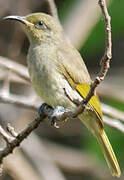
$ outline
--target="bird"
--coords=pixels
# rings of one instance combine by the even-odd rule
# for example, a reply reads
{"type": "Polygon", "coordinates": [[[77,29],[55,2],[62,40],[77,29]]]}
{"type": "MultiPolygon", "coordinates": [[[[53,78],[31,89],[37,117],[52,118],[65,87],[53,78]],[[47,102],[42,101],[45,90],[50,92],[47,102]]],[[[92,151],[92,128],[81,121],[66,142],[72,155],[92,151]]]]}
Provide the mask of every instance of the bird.
{"type": "MultiPolygon", "coordinates": [[[[82,57],[75,47],[73,47],[71,43],[67,38],[61,25],[54,17],[45,13],[40,12],[38,13],[33,13],[25,16],[11,15],[7,16],[2,19],[7,20],[15,20],[20,22],[23,24],[23,28],[29,40],[30,44],[27,57],[27,63],[31,81],[35,89],[37,94],[49,105],[56,109],[58,106],[66,108],[72,110],[76,107],[75,103],[70,99],[76,99],[80,101],[84,99],[87,95],[90,90],[90,86],[92,82],[88,71],[82,57]],[[70,96],[68,97],[65,95],[65,91],[70,96]]],[[[96,93],[95,93],[90,100],[87,105],[83,113],[79,117],[79,118],[89,130],[97,140],[101,148],[109,168],[111,172],[112,176],[120,177],[121,171],[117,160],[109,140],[105,132],[104,128],[103,117],[99,99],[96,93]]]]}

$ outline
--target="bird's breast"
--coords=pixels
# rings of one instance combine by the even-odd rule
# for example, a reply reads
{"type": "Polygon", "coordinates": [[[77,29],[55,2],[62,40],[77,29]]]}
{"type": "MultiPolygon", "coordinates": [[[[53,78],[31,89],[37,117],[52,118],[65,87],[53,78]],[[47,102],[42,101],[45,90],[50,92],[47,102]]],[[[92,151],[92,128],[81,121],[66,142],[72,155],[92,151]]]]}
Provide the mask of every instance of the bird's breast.
{"type": "Polygon", "coordinates": [[[81,99],[80,95],[74,90],[71,87],[67,81],[61,73],[59,72],[58,67],[56,63],[56,57],[55,53],[51,50],[45,53],[42,48],[42,50],[35,50],[35,52],[32,51],[34,50],[29,50],[28,59],[28,68],[31,80],[34,87],[37,93],[45,102],[54,107],[58,105],[61,105],[69,108],[74,107],[74,105],[68,98],[65,94],[65,89],[72,97],[73,98],[81,99]]]}

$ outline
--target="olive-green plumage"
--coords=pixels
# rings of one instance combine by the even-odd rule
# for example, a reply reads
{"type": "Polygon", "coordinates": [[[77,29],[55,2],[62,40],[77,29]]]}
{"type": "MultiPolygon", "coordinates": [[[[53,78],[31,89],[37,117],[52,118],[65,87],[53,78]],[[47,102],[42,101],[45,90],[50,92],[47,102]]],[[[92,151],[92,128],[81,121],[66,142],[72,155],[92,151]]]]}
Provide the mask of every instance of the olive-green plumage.
{"type": "MultiPolygon", "coordinates": [[[[78,52],[69,42],[65,37],[61,26],[54,18],[46,14],[42,13],[36,13],[25,16],[8,16],[3,19],[12,19],[17,20],[23,23],[25,31],[28,37],[30,42],[30,46],[28,54],[28,68],[32,83],[35,89],[38,94],[45,102],[54,107],[60,105],[65,107],[71,109],[75,108],[75,104],[65,95],[65,90],[69,95],[72,99],[76,99],[81,100],[86,97],[90,89],[90,85],[91,81],[89,74],[80,54],[78,52]]],[[[102,113],[98,97],[94,95],[89,102],[86,108],[83,113],[79,116],[81,120],[97,139],[101,147],[108,165],[110,169],[113,176],[120,177],[120,169],[117,161],[109,141],[106,135],[104,130],[104,126],[102,118],[102,113]]]]}

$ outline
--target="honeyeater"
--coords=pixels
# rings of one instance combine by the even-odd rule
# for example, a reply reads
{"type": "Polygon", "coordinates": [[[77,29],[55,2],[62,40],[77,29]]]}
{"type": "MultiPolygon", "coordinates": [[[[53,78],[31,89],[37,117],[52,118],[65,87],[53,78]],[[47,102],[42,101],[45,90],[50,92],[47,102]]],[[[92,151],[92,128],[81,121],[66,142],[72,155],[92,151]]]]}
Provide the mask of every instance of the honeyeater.
{"type": "MultiPolygon", "coordinates": [[[[81,56],[78,51],[74,48],[64,35],[63,30],[60,24],[56,19],[51,16],[44,13],[34,13],[26,16],[18,16],[12,15],[3,18],[5,19],[16,20],[22,23],[25,31],[27,35],[30,42],[30,45],[27,57],[28,68],[31,80],[34,87],[37,93],[46,103],[55,108],[57,105],[62,106],[68,109],[73,110],[76,106],[71,99],[77,99],[80,101],[87,96],[90,89],[91,80],[90,76],[81,56]],[[69,96],[69,97],[65,95],[65,90],[69,96]]],[[[96,138],[102,150],[108,165],[113,176],[119,177],[121,173],[119,166],[111,145],[106,134],[104,130],[104,124],[102,118],[102,113],[97,95],[94,95],[88,103],[83,113],[79,117],[80,119],[96,138]]],[[[71,28],[76,28],[75,26],[71,28]]]]}

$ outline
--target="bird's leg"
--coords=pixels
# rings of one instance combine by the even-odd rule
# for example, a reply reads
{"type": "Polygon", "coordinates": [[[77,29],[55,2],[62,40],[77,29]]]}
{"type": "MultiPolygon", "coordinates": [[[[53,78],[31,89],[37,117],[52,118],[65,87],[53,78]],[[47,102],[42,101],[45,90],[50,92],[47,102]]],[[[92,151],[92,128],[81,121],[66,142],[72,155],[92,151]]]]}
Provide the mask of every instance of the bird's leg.
{"type": "Polygon", "coordinates": [[[51,115],[53,112],[53,108],[49,105],[45,103],[43,103],[38,110],[38,115],[44,119],[45,118],[51,116],[51,115]]]}
{"type": "MultiPolygon", "coordinates": [[[[59,127],[56,122],[56,121],[60,122],[62,120],[60,120],[63,113],[68,112],[66,111],[70,111],[62,106],[56,106],[56,108],[54,109],[52,114],[50,118],[51,124],[52,125],[57,128],[59,128],[59,127]]],[[[68,119],[64,119],[64,122],[68,121],[66,120],[68,119]]]]}

